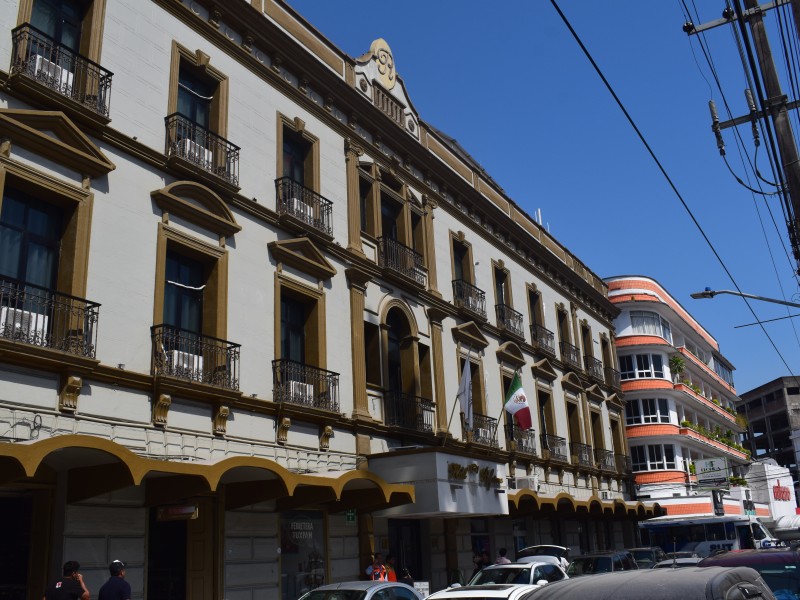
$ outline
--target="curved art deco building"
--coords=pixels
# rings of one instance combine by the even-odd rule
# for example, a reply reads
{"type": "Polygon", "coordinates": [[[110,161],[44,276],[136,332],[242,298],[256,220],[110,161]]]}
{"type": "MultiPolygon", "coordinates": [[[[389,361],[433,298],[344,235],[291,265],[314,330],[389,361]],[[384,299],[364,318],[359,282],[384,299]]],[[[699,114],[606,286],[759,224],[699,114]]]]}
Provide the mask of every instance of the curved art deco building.
{"type": "Polygon", "coordinates": [[[701,459],[724,458],[731,473],[738,476],[749,462],[749,454],[741,445],[743,428],[737,421],[735,404],[738,399],[733,382],[733,365],[721,354],[715,338],[695,320],[684,307],[655,280],[644,276],[618,276],[607,278],[610,299],[620,311],[615,320],[616,344],[622,389],[624,394],[626,430],[638,499],[657,500],[669,514],[689,514],[714,512],[710,493],[698,488],[694,462],[701,459]]]}

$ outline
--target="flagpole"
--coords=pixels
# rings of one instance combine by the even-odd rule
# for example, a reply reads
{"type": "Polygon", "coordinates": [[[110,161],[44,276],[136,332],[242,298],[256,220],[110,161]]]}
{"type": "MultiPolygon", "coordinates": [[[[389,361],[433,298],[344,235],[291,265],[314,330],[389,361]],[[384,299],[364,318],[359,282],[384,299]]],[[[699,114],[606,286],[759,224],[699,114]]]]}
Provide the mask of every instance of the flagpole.
{"type": "MultiPolygon", "coordinates": [[[[447,429],[443,438],[443,442],[442,446],[445,447],[447,439],[450,433],[450,428],[456,407],[460,404],[459,397],[460,396],[463,374],[459,376],[459,386],[451,413],[447,425],[447,429]]],[[[471,356],[471,347],[468,347],[468,355],[465,364],[465,369],[469,367],[471,356]]],[[[471,397],[472,389],[471,381],[470,383],[469,390],[465,390],[471,397]]]]}
{"type": "Polygon", "coordinates": [[[447,429],[443,438],[443,442],[442,446],[445,447],[447,439],[450,433],[449,429],[452,422],[452,419],[454,415],[455,410],[459,403],[458,394],[457,394],[447,425],[447,429]]]}
{"type": "MultiPolygon", "coordinates": [[[[492,439],[496,438],[497,431],[499,427],[500,421],[505,411],[505,407],[507,399],[504,397],[501,403],[501,411],[499,416],[496,422],[494,433],[492,439]]],[[[515,376],[517,376],[520,371],[517,369],[512,377],[512,383],[515,376]]],[[[511,423],[513,424],[513,415],[511,423]]]]}

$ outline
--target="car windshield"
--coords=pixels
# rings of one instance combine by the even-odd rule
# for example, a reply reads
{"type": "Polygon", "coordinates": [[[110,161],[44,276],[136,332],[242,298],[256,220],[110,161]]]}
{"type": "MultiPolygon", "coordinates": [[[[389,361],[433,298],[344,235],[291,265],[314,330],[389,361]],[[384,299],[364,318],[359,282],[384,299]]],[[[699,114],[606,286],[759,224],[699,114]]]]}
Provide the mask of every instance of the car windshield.
{"type": "Polygon", "coordinates": [[[612,572],[612,564],[611,557],[604,556],[598,557],[579,557],[573,560],[567,570],[567,574],[571,577],[590,574],[608,572],[612,572]]]}
{"type": "Polygon", "coordinates": [[[631,553],[639,566],[644,565],[651,566],[654,562],[654,552],[650,550],[631,550],[631,553]]]}
{"type": "Polygon", "coordinates": [[[364,600],[367,591],[360,590],[332,589],[334,590],[313,590],[302,596],[301,600],[364,600]]]}
{"type": "Polygon", "coordinates": [[[470,585],[502,584],[509,584],[530,583],[531,571],[531,566],[492,568],[484,569],[475,575],[475,577],[470,581],[470,585]]]}
{"type": "Polygon", "coordinates": [[[772,590],[777,600],[800,600],[800,568],[795,564],[754,564],[753,567],[759,572],[766,583],[772,590]]]}

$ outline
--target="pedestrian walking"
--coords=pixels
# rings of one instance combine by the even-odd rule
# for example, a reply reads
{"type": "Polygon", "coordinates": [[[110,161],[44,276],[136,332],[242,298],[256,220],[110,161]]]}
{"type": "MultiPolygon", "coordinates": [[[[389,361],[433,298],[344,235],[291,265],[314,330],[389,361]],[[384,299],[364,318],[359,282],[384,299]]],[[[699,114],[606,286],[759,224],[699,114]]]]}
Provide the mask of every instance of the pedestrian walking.
{"type": "Polygon", "coordinates": [[[125,579],[125,564],[119,560],[115,560],[110,563],[109,568],[110,577],[107,582],[102,585],[98,594],[98,600],[131,600],[131,586],[125,579]]]}
{"type": "Polygon", "coordinates": [[[390,554],[387,554],[385,564],[387,579],[387,581],[397,581],[397,575],[396,570],[394,564],[394,555],[390,554]]]}
{"type": "Polygon", "coordinates": [[[374,554],[373,562],[365,570],[368,579],[379,581],[387,581],[387,572],[382,560],[382,555],[379,551],[374,554]]]}
{"type": "Polygon", "coordinates": [[[44,600],[90,600],[90,593],[83,580],[83,576],[79,573],[80,565],[77,561],[68,561],[64,563],[62,570],[62,578],[48,586],[45,591],[43,596],[44,600]]]}

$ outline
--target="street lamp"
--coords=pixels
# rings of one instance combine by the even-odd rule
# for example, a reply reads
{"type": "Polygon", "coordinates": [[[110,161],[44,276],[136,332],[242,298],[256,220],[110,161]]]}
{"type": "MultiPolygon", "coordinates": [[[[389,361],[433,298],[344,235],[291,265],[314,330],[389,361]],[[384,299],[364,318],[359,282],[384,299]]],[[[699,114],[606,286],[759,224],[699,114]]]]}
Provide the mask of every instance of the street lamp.
{"type": "Polygon", "coordinates": [[[702,291],[689,294],[694,299],[709,299],[713,298],[717,295],[726,294],[738,296],[746,298],[779,304],[797,308],[800,308],[800,303],[789,302],[784,300],[774,299],[746,293],[730,290],[712,290],[708,286],[702,291]]]}

